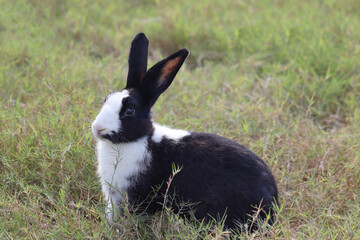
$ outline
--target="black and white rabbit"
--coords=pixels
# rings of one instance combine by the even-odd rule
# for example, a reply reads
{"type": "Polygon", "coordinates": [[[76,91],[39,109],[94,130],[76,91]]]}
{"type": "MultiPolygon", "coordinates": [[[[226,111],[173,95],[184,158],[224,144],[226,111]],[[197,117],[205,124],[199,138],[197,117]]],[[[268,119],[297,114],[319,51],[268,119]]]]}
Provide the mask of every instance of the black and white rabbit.
{"type": "Polygon", "coordinates": [[[122,91],[110,93],[105,99],[104,105],[92,125],[92,131],[97,139],[98,173],[100,177],[103,192],[108,202],[106,213],[108,220],[114,220],[118,219],[119,205],[127,199],[130,204],[139,206],[146,203],[146,212],[154,212],[162,208],[161,200],[164,196],[169,178],[172,174],[172,164],[182,168],[180,172],[176,174],[168,190],[168,194],[181,201],[194,203],[194,214],[197,219],[217,218],[226,215],[225,227],[234,227],[235,222],[246,222],[257,207],[261,207],[264,211],[262,216],[270,212],[272,220],[272,204],[277,202],[277,188],[275,180],[270,170],[263,160],[244,146],[233,141],[213,134],[199,133],[173,129],[153,123],[150,110],[158,98],[169,86],[190,52],[183,48],[159,62],[147,71],[148,40],[143,33],[139,33],[132,42],[129,59],[129,69],[126,87],[122,91]],[[147,198],[158,187],[158,198],[147,198]]]}

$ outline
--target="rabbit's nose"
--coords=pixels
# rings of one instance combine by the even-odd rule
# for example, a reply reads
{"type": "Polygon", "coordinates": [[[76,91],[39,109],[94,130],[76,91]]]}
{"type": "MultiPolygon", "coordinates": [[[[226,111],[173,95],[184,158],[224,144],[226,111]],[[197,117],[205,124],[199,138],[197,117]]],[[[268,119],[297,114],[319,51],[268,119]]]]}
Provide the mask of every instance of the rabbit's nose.
{"type": "Polygon", "coordinates": [[[102,125],[98,123],[93,123],[92,127],[94,135],[97,136],[102,136],[107,129],[102,125]]]}
{"type": "Polygon", "coordinates": [[[107,129],[103,128],[101,129],[96,129],[97,134],[100,136],[101,136],[101,133],[107,129]]]}

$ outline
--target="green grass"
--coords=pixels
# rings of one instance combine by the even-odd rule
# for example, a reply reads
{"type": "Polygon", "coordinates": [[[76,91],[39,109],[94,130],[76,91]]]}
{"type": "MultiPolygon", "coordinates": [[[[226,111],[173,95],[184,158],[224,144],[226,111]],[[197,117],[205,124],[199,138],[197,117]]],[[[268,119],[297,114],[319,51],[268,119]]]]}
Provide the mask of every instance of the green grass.
{"type": "Polygon", "coordinates": [[[91,133],[90,126],[101,106],[103,98],[108,92],[124,88],[127,71],[127,60],[131,39],[140,31],[145,32],[150,40],[150,64],[185,46],[192,54],[171,86],[154,107],[156,122],[178,128],[216,133],[241,142],[267,161],[278,182],[281,206],[275,225],[252,234],[244,233],[237,237],[265,239],[360,239],[360,153],[359,149],[360,135],[360,2],[355,0],[294,1],[229,1],[202,0],[162,1],[157,0],[117,1],[42,1],[38,0],[20,1],[0,0],[0,239],[41,239],[46,238],[67,239],[118,238],[129,239],[190,239],[235,238],[234,234],[224,231],[220,224],[196,226],[167,211],[147,219],[127,213],[117,224],[118,233],[107,229],[104,214],[104,205],[96,170],[95,141],[91,133]]]}

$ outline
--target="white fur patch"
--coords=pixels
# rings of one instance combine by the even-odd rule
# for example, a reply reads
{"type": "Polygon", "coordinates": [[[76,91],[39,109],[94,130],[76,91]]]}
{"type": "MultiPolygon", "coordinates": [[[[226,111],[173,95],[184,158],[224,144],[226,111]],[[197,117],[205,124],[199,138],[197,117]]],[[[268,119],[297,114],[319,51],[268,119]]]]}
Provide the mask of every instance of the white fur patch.
{"type": "Polygon", "coordinates": [[[152,140],[157,143],[160,143],[164,137],[175,141],[176,142],[185,136],[189,135],[190,134],[188,131],[175,129],[167,128],[169,127],[159,125],[154,123],[153,125],[155,129],[152,138],[152,140]]]}
{"type": "Polygon", "coordinates": [[[98,173],[99,174],[103,192],[108,203],[106,211],[107,219],[112,220],[117,219],[119,208],[119,203],[124,201],[125,196],[127,189],[135,182],[130,182],[130,176],[132,181],[136,181],[136,177],[140,173],[146,169],[151,160],[151,156],[147,149],[147,135],[134,142],[119,144],[114,144],[108,141],[98,141],[97,149],[98,159],[98,173]]]}
{"type": "Polygon", "coordinates": [[[108,98],[104,104],[100,112],[97,116],[92,125],[92,129],[93,133],[97,138],[102,138],[98,134],[98,130],[102,130],[101,133],[103,135],[108,134],[112,134],[112,131],[118,132],[121,128],[121,122],[119,119],[119,113],[121,109],[122,105],[122,99],[129,96],[129,92],[126,90],[122,90],[124,91],[112,93],[108,98]]]}

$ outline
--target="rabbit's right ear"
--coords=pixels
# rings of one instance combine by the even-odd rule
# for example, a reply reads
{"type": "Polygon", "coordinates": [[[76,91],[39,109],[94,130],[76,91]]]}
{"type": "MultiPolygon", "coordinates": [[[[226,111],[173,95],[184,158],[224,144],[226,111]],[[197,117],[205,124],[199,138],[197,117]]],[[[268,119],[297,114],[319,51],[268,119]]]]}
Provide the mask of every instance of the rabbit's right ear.
{"type": "Polygon", "coordinates": [[[137,34],[132,42],[128,61],[129,65],[129,68],[127,80],[126,89],[133,88],[137,87],[143,78],[147,70],[148,47],[149,42],[144,33],[140,33],[138,34],[137,34]]]}

